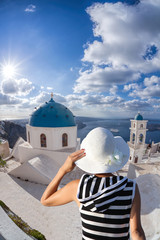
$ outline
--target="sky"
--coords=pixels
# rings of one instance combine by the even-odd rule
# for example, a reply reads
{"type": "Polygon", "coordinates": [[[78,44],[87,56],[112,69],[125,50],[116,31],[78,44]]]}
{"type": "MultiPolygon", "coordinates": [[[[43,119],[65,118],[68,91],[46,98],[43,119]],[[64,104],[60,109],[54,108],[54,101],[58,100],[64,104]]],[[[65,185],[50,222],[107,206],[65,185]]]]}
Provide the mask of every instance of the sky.
{"type": "Polygon", "coordinates": [[[0,0],[0,119],[23,118],[28,118],[35,108],[47,101],[51,99],[51,92],[53,92],[54,100],[66,106],[72,111],[75,116],[83,116],[105,118],[133,118],[139,111],[145,119],[160,119],[160,0],[155,0],[101,1],[87,0],[0,0]]]}

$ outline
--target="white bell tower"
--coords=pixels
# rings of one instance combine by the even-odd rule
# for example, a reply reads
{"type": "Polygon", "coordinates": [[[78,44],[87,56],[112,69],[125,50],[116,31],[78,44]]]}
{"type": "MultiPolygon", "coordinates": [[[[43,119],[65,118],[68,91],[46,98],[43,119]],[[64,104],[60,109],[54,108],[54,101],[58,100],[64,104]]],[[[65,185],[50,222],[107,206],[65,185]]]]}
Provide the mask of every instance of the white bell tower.
{"type": "Polygon", "coordinates": [[[139,113],[135,116],[134,120],[129,120],[131,121],[130,136],[130,140],[128,143],[130,150],[130,161],[135,162],[133,163],[141,162],[146,149],[145,138],[146,140],[146,131],[148,130],[147,127],[147,120],[143,120],[143,118],[141,114],[139,113]]]}

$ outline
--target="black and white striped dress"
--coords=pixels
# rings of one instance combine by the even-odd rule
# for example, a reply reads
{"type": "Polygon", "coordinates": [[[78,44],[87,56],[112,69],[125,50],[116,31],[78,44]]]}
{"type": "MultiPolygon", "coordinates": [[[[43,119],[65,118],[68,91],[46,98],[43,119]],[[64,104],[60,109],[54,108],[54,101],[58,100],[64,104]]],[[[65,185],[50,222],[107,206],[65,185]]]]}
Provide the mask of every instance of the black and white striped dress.
{"type": "Polygon", "coordinates": [[[104,177],[100,178],[93,175],[84,174],[81,178],[78,189],[77,197],[81,204],[80,209],[81,218],[82,224],[82,239],[88,240],[90,239],[99,240],[103,240],[107,239],[112,240],[129,240],[129,226],[130,214],[132,203],[135,193],[135,181],[131,180],[126,177],[120,176],[104,177]]]}

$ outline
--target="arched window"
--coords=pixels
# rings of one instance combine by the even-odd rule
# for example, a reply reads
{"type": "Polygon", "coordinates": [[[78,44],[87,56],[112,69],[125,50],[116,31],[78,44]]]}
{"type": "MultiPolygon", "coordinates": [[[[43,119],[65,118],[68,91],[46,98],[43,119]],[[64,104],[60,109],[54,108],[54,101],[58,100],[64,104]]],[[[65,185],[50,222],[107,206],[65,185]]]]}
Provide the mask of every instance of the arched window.
{"type": "Polygon", "coordinates": [[[28,130],[28,141],[30,144],[30,132],[28,130]]]}
{"type": "Polygon", "coordinates": [[[135,133],[133,133],[132,138],[132,143],[136,142],[135,141],[135,133]]]}
{"type": "Polygon", "coordinates": [[[143,128],[143,124],[142,125],[141,123],[140,128],[143,128]]]}
{"type": "Polygon", "coordinates": [[[139,142],[142,143],[143,141],[143,134],[140,134],[139,137],[139,142]]]}
{"type": "Polygon", "coordinates": [[[46,140],[46,135],[45,134],[41,134],[40,137],[41,147],[47,147],[46,140]]]}
{"type": "Polygon", "coordinates": [[[138,161],[138,156],[135,156],[134,163],[137,163],[138,161]]]}
{"type": "Polygon", "coordinates": [[[62,136],[62,145],[63,147],[68,146],[68,136],[65,132],[62,136]]]}

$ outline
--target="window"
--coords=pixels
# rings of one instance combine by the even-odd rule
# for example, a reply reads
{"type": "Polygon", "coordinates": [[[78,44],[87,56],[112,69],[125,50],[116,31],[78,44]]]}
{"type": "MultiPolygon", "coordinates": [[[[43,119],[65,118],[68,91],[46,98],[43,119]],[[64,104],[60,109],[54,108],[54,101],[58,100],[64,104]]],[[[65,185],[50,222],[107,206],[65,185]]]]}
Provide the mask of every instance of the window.
{"type": "Polygon", "coordinates": [[[139,142],[142,143],[143,141],[143,134],[140,134],[139,137],[139,142]]]}
{"type": "Polygon", "coordinates": [[[30,132],[28,130],[28,141],[30,144],[30,132]]]}
{"type": "Polygon", "coordinates": [[[63,147],[68,146],[68,136],[65,132],[62,136],[62,145],[63,147]]]}
{"type": "Polygon", "coordinates": [[[134,160],[134,163],[137,163],[138,161],[138,156],[136,156],[134,160]]]}
{"type": "Polygon", "coordinates": [[[136,142],[135,141],[135,133],[133,133],[132,138],[132,143],[136,142]]]}
{"type": "Polygon", "coordinates": [[[47,147],[46,140],[46,135],[45,134],[41,134],[40,137],[41,147],[47,147]]]}
{"type": "Polygon", "coordinates": [[[143,128],[143,124],[142,125],[141,123],[140,128],[143,128]]]}
{"type": "Polygon", "coordinates": [[[135,122],[134,124],[134,129],[135,127],[135,122]]]}

